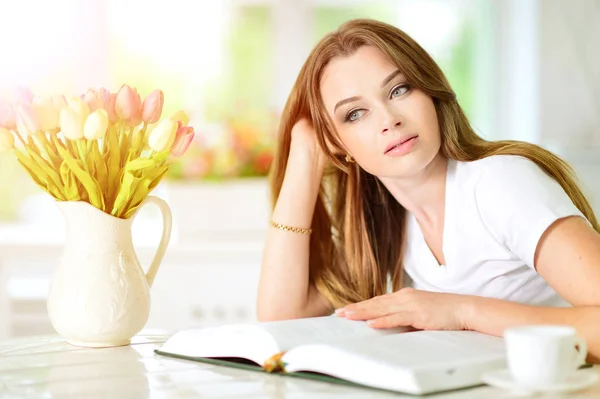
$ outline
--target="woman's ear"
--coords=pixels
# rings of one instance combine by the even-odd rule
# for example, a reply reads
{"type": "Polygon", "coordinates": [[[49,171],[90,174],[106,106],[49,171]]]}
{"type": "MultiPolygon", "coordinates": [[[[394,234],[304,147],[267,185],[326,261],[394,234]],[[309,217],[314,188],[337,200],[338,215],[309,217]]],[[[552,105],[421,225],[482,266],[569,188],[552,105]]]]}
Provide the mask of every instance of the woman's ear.
{"type": "Polygon", "coordinates": [[[340,160],[340,162],[348,164],[348,163],[352,163],[354,162],[354,158],[345,150],[341,150],[336,147],[327,137],[324,137],[323,139],[327,148],[332,155],[336,158],[340,160]]]}
{"type": "Polygon", "coordinates": [[[343,155],[341,151],[327,138],[329,137],[325,137],[323,138],[328,151],[332,154],[337,157],[343,155]]]}

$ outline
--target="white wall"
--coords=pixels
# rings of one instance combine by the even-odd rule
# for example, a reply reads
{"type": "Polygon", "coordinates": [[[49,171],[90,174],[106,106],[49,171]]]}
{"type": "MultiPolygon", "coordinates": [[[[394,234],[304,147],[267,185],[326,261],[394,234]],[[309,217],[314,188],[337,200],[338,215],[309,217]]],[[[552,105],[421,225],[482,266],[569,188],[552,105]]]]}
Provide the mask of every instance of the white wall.
{"type": "Polygon", "coordinates": [[[540,4],[540,76],[540,120],[541,142],[565,157],[576,168],[597,212],[600,212],[600,0],[579,0],[575,1],[553,0],[542,0],[540,4]]]}
{"type": "Polygon", "coordinates": [[[495,61],[492,83],[484,86],[491,91],[491,135],[492,139],[512,139],[528,141],[541,145],[559,154],[574,167],[593,206],[600,214],[600,0],[494,0],[493,4],[495,25],[495,61]]]}

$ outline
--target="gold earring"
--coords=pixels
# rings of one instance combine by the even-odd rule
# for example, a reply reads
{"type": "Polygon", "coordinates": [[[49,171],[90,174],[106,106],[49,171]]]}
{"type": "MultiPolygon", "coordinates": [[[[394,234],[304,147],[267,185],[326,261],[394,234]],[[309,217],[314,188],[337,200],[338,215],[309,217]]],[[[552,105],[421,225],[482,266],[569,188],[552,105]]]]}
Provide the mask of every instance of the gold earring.
{"type": "Polygon", "coordinates": [[[347,163],[351,163],[355,161],[354,160],[351,155],[347,154],[345,156],[345,160],[347,163]]]}

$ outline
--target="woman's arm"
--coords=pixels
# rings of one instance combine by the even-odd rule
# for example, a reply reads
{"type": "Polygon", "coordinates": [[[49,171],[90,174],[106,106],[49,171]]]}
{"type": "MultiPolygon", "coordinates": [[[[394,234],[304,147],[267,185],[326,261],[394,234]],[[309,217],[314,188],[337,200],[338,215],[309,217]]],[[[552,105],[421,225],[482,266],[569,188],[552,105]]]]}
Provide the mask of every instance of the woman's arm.
{"type": "MultiPolygon", "coordinates": [[[[309,284],[309,235],[290,232],[271,227],[268,232],[264,251],[258,290],[257,310],[258,320],[265,321],[320,316],[332,313],[330,306],[313,285],[309,284]]],[[[325,164],[325,156],[319,148],[314,131],[307,121],[303,120],[296,124],[292,130],[292,142],[283,184],[272,215],[272,220],[277,223],[293,227],[310,228],[325,164]]]]}
{"type": "Polygon", "coordinates": [[[520,304],[502,300],[475,296],[422,291],[409,288],[351,305],[337,311],[338,315],[357,320],[366,320],[373,328],[389,328],[399,326],[412,326],[419,329],[447,329],[451,330],[468,329],[502,337],[505,328],[526,324],[564,324],[573,326],[588,344],[588,362],[600,363],[600,235],[581,217],[568,217],[555,222],[546,230],[537,246],[534,263],[540,275],[566,300],[572,304],[573,308],[562,308],[542,307],[520,304]]]}
{"type": "Polygon", "coordinates": [[[570,308],[562,308],[540,307],[520,304],[497,299],[478,297],[468,297],[463,318],[465,324],[464,328],[492,335],[502,336],[505,329],[514,326],[528,324],[558,324],[574,326],[579,335],[586,340],[589,352],[587,362],[600,363],[600,306],[577,306],[570,308]]]}
{"type": "Polygon", "coordinates": [[[504,329],[513,325],[524,324],[566,324],[574,326],[578,332],[587,342],[590,354],[589,361],[600,364],[600,235],[581,217],[569,217],[555,221],[544,234],[537,247],[534,264],[539,274],[566,300],[574,306],[573,308],[543,308],[516,304],[504,301],[484,298],[472,298],[465,314],[464,322],[468,328],[495,335],[502,335],[504,329]]]}

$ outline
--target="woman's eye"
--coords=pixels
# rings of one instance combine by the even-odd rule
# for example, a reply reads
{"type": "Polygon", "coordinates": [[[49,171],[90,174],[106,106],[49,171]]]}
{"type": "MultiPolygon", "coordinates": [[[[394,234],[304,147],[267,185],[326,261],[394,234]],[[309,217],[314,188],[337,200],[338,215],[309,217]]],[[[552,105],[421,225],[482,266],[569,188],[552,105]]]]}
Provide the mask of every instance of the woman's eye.
{"type": "Polygon", "coordinates": [[[391,98],[394,98],[400,96],[404,94],[409,91],[409,86],[407,85],[399,85],[394,88],[391,93],[391,98]]]}
{"type": "Polygon", "coordinates": [[[354,110],[347,114],[346,121],[355,121],[357,120],[364,115],[365,111],[366,110],[358,109],[359,110],[354,110]]]}

